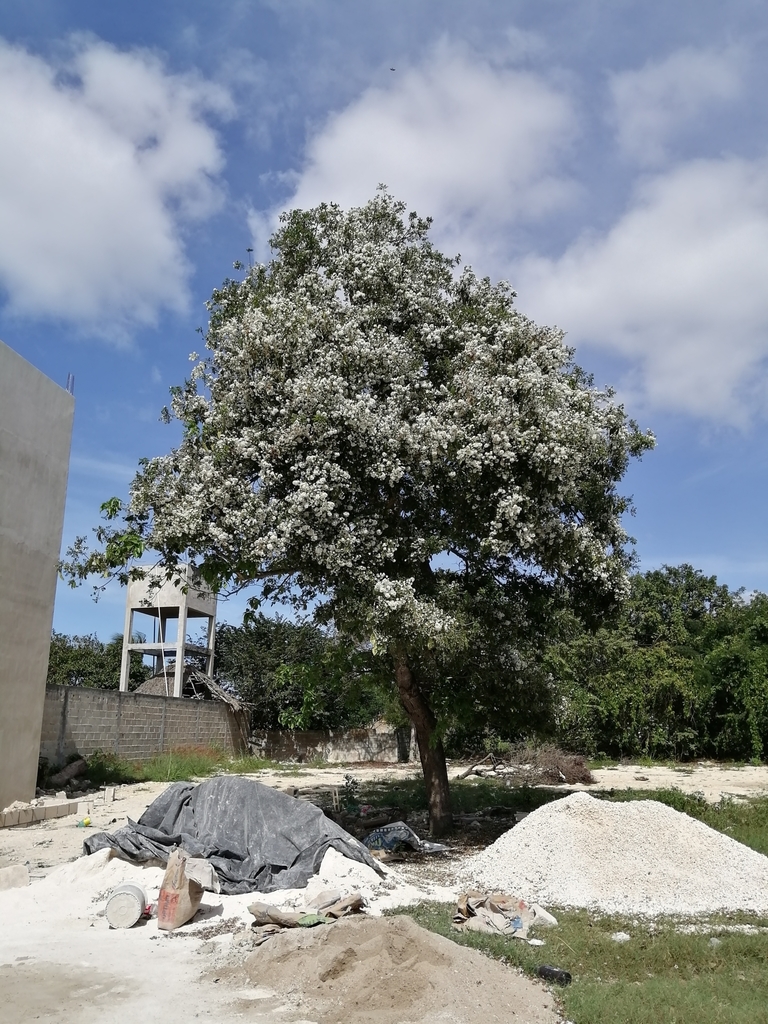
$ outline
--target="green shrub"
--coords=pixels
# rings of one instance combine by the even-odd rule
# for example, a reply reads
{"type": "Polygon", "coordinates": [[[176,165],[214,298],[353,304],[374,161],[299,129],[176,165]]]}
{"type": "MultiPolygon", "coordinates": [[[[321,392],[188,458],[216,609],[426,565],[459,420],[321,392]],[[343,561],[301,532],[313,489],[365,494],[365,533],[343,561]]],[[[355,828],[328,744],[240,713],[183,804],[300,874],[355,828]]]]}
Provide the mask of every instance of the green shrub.
{"type": "Polygon", "coordinates": [[[768,759],[768,596],[756,594],[749,602],[688,565],[659,569],[633,578],[630,598],[620,617],[592,633],[574,620],[568,635],[551,646],[544,656],[560,698],[555,731],[560,743],[591,756],[673,758],[711,757],[749,761],[768,759]]]}

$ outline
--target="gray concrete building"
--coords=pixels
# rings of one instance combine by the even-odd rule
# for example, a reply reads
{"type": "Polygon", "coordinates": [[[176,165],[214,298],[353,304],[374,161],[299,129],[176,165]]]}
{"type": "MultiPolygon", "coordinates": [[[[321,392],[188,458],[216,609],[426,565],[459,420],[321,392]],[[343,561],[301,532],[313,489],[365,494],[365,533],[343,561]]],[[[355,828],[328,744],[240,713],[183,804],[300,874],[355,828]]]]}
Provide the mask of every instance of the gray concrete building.
{"type": "Polygon", "coordinates": [[[59,386],[0,341],[0,810],[14,801],[34,798],[56,584],[56,565],[60,553],[75,399],[59,386]]]}

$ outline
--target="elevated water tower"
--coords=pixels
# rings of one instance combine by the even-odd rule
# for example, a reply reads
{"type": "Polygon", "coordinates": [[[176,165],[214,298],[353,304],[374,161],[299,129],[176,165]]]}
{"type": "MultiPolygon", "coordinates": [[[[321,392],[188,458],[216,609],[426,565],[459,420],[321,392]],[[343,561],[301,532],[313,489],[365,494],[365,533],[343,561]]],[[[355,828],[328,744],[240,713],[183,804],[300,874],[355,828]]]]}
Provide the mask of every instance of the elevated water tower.
{"type": "MultiPolygon", "coordinates": [[[[214,657],[216,606],[216,596],[186,565],[180,565],[172,580],[167,580],[162,570],[156,567],[142,566],[145,574],[143,579],[128,582],[119,690],[128,691],[131,652],[154,656],[156,676],[165,673],[167,659],[175,659],[172,696],[182,697],[184,665],[187,654],[205,656],[205,674],[212,678],[214,657]],[[151,617],[153,621],[153,640],[139,643],[133,641],[135,613],[151,617]],[[206,628],[205,645],[187,642],[187,628],[189,619],[204,619],[206,628]],[[169,620],[177,620],[175,635],[169,638],[169,620]]],[[[171,696],[170,680],[168,690],[171,696]]]]}

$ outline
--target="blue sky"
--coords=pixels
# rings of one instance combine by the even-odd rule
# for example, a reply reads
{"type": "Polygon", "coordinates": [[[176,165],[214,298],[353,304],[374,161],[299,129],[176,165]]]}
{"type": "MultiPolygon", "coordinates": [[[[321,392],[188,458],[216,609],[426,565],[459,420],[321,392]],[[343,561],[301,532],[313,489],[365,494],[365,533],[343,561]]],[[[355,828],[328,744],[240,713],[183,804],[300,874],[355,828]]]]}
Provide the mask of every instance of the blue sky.
{"type": "MultiPolygon", "coordinates": [[[[412,208],[434,217],[434,239],[482,272],[512,281],[521,310],[540,322],[561,326],[598,383],[614,385],[630,413],[658,436],[658,447],[627,474],[638,513],[630,525],[643,568],[689,561],[734,587],[768,590],[768,542],[765,528],[768,386],[768,9],[764,2],[696,0],[474,0],[261,0],[111,4],[75,0],[5,0],[0,11],[0,338],[61,384],[74,372],[77,403],[64,543],[96,525],[99,504],[114,493],[124,497],[138,459],[168,450],[177,435],[157,420],[171,384],[182,382],[206,319],[205,301],[250,246],[261,255],[279,210],[333,199],[347,205],[365,201],[382,181],[412,208]]],[[[116,589],[94,604],[88,587],[57,594],[56,629],[107,636],[122,629],[123,595],[116,589]]],[[[222,617],[238,622],[243,598],[221,607],[222,617]]]]}

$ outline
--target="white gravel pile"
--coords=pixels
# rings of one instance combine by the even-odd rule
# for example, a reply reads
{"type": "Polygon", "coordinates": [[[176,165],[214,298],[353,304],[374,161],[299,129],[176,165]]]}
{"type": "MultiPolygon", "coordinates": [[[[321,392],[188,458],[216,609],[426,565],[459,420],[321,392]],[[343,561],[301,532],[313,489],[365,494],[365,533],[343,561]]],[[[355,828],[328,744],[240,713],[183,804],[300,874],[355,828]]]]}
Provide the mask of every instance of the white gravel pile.
{"type": "Polygon", "coordinates": [[[544,806],[530,814],[488,848],[467,861],[460,872],[461,882],[488,891],[503,891],[544,905],[594,909],[602,912],[642,916],[691,915],[737,910],[768,913],[768,858],[697,821],[658,802],[650,800],[615,803],[599,800],[580,792],[544,806]]]}

